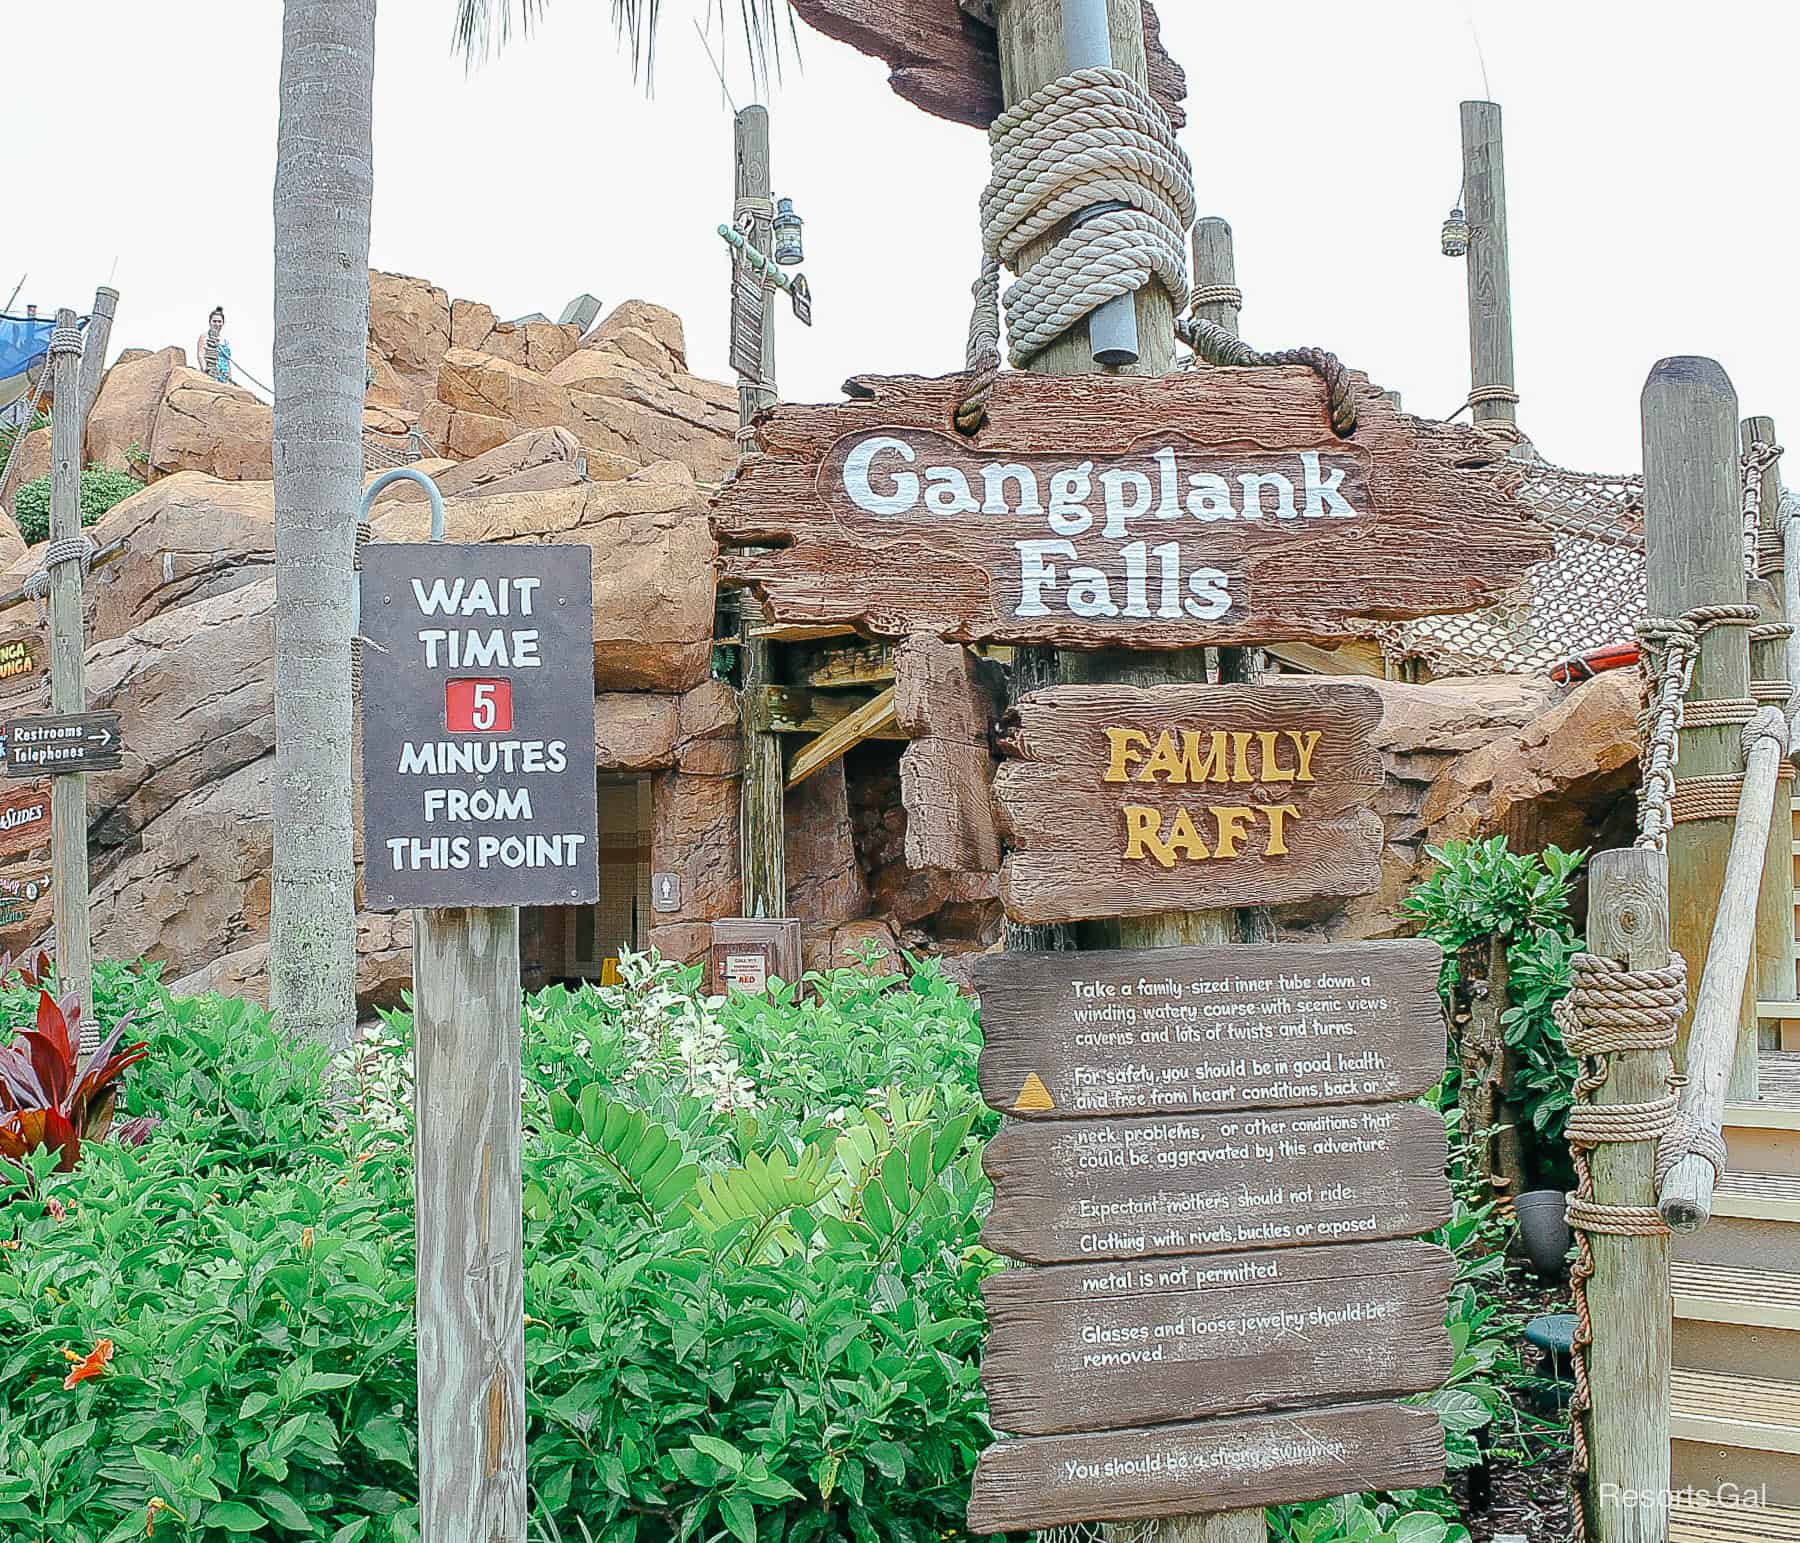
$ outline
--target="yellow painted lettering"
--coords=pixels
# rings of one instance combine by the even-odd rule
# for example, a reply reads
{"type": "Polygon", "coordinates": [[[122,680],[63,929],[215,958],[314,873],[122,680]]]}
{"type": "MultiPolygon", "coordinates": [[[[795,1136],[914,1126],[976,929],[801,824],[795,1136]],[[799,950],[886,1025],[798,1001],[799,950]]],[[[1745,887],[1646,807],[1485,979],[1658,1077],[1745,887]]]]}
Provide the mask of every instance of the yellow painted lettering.
{"type": "Polygon", "coordinates": [[[1256,731],[1260,745],[1262,765],[1261,780],[1270,783],[1295,781],[1295,773],[1293,769],[1281,767],[1278,754],[1278,733],[1274,731],[1256,731]]]}
{"type": "Polygon", "coordinates": [[[1293,804],[1265,806],[1263,813],[1269,824],[1270,836],[1264,855],[1273,857],[1289,855],[1289,849],[1286,843],[1286,821],[1291,818],[1297,821],[1299,817],[1299,807],[1293,804]]]}
{"type": "Polygon", "coordinates": [[[1302,782],[1309,782],[1314,780],[1310,769],[1312,758],[1322,736],[1320,731],[1311,731],[1304,733],[1286,731],[1288,740],[1294,745],[1298,758],[1298,765],[1294,780],[1302,782]]]}
{"type": "Polygon", "coordinates": [[[1255,780],[1249,769],[1248,760],[1248,748],[1252,735],[1249,731],[1235,731],[1230,735],[1233,742],[1233,771],[1231,780],[1235,783],[1248,783],[1255,780]]]}
{"type": "Polygon", "coordinates": [[[1185,782],[1184,766],[1177,750],[1174,736],[1166,730],[1159,734],[1152,755],[1134,779],[1141,782],[1156,782],[1160,779],[1166,782],[1185,782]]]}
{"type": "Polygon", "coordinates": [[[1186,780],[1192,783],[1229,780],[1226,765],[1226,734],[1214,731],[1206,741],[1208,747],[1203,757],[1201,748],[1204,738],[1199,731],[1187,730],[1182,732],[1183,751],[1186,780]]]}
{"type": "Polygon", "coordinates": [[[1250,806],[1210,806],[1210,811],[1217,825],[1217,835],[1215,855],[1220,858],[1231,858],[1238,855],[1238,845],[1255,813],[1250,806]]]}
{"type": "Polygon", "coordinates": [[[1161,816],[1159,811],[1150,807],[1125,805],[1123,809],[1127,837],[1126,860],[1136,860],[1150,857],[1165,868],[1173,868],[1175,860],[1173,850],[1160,840],[1161,816]]]}
{"type": "Polygon", "coordinates": [[[1142,758],[1142,747],[1149,745],[1148,737],[1138,730],[1110,727],[1104,730],[1110,746],[1110,761],[1103,780],[1107,782],[1121,782],[1127,780],[1130,763],[1142,758]]]}
{"type": "Polygon", "coordinates": [[[1206,860],[1210,855],[1187,810],[1178,809],[1171,824],[1168,847],[1172,853],[1179,853],[1190,861],[1206,860]]]}

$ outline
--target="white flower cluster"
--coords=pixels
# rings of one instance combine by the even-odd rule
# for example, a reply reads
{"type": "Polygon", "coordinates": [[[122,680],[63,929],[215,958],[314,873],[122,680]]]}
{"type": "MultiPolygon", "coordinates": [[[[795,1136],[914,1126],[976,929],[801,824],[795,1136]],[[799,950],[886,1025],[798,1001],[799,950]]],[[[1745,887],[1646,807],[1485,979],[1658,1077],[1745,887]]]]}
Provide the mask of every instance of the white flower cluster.
{"type": "Polygon", "coordinates": [[[384,1022],[379,1021],[360,1033],[332,1062],[330,1085],[340,1093],[336,1123],[339,1129],[353,1122],[402,1139],[410,1139],[413,1104],[413,1061],[410,1046],[384,1022]]]}
{"type": "Polygon", "coordinates": [[[619,1014],[628,1061],[627,1080],[649,1074],[707,1102],[719,1113],[756,1108],[759,1096],[728,1045],[719,1011],[725,999],[683,986],[681,965],[663,959],[653,950],[642,954],[622,949],[619,959],[620,985],[600,988],[601,999],[619,1014]]]}

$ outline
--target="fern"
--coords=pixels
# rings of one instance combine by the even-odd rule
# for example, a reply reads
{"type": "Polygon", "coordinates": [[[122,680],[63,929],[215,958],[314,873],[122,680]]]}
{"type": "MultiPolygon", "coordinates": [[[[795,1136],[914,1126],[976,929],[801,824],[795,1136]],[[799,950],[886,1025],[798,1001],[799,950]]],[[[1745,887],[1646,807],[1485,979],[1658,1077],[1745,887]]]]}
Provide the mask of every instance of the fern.
{"type": "Polygon", "coordinates": [[[701,1227],[713,1235],[715,1246],[726,1247],[740,1239],[744,1241],[738,1257],[746,1261],[758,1259],[772,1244],[782,1254],[791,1251],[797,1239],[788,1224],[793,1211],[812,1208],[836,1186],[829,1152],[809,1149],[793,1160],[778,1146],[762,1156],[747,1154],[743,1164],[708,1176],[697,1185],[694,1198],[694,1214],[701,1227]]]}
{"type": "Polygon", "coordinates": [[[684,1161],[685,1152],[678,1135],[671,1128],[640,1111],[604,1095],[595,1084],[581,1088],[578,1101],[561,1092],[551,1092],[549,1102],[553,1125],[563,1134],[573,1134],[578,1128],[614,1173],[627,1197],[655,1224],[679,1220],[691,1211],[698,1175],[697,1165],[684,1161]]]}

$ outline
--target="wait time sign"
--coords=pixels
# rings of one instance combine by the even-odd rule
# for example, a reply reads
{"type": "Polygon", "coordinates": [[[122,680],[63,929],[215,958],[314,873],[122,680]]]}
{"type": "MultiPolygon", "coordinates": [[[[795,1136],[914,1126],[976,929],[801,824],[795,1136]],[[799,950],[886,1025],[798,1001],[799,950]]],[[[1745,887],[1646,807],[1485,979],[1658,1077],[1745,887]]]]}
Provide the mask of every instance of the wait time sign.
{"type": "Polygon", "coordinates": [[[370,543],[364,550],[361,577],[365,894],[369,908],[594,904],[598,901],[595,706],[593,685],[591,555],[588,547],[370,543]]]}

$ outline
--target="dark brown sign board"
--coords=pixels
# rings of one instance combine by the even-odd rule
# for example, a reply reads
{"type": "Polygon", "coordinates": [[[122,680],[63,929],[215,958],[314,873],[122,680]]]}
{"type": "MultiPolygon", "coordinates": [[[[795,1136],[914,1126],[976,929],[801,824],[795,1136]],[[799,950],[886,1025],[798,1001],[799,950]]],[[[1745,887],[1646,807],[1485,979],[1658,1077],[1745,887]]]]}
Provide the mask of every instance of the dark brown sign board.
{"type": "Polygon", "coordinates": [[[972,968],[982,1007],[981,1091],[988,1104],[1017,1118],[1052,1120],[1375,1102],[1418,1097],[1438,1083],[1446,1064],[1446,1028],[1436,988],[1443,951],[1427,939],[1320,945],[1230,945],[982,956],[972,968]]]}
{"type": "Polygon", "coordinates": [[[1080,648],[1168,649],[1297,639],[1325,643],[1368,633],[1370,622],[1491,606],[1552,552],[1549,536],[1514,498],[1521,470],[1477,430],[1404,417],[1366,381],[1359,385],[1357,434],[1344,440],[1330,430],[1322,382],[1296,367],[1179,372],[1159,377],[1055,377],[1007,371],[993,389],[987,426],[971,439],[952,430],[967,378],[858,378],[847,404],[779,407],[757,420],[759,448],[715,498],[714,529],[722,547],[751,549],[727,560],[726,577],[752,584],[779,623],[851,624],[868,633],[1080,648]]]}
{"type": "Polygon", "coordinates": [[[49,780],[40,779],[0,792],[0,860],[25,854],[49,842],[52,830],[51,793],[49,780]]]}
{"type": "Polygon", "coordinates": [[[362,550],[361,595],[365,896],[369,909],[593,904],[599,900],[591,556],[587,545],[370,544],[362,550]]]}
{"type": "Polygon", "coordinates": [[[993,1207],[982,1236],[987,1247],[1016,1259],[1045,1264],[1356,1242],[1415,1236],[1445,1224],[1451,1215],[1445,1127],[1440,1113],[1422,1104],[1392,1103],[1195,1115],[1007,1123],[987,1145],[982,1163],[994,1186],[993,1207]]]}
{"type": "Polygon", "coordinates": [[[4,730],[6,775],[13,778],[109,770],[121,764],[123,746],[118,711],[101,712],[19,716],[10,719],[4,730]]]}
{"type": "Polygon", "coordinates": [[[1012,848],[1002,871],[1001,893],[1008,917],[1027,924],[1289,903],[1366,894],[1378,887],[1384,826],[1372,805],[1383,775],[1370,738],[1382,715],[1381,696],[1367,685],[1342,680],[1257,685],[1059,686],[1030,693],[1008,712],[993,795],[1012,848]]]}
{"type": "Polygon", "coordinates": [[[969,1531],[978,1534],[1029,1530],[1086,1521],[1127,1520],[1252,1508],[1306,1501],[1367,1490],[1424,1488],[1442,1482],[1445,1455],[1442,1430],[1435,1412],[1391,1403],[1363,1403],[1151,1428],[998,1441],[983,1452],[977,1466],[967,1516],[969,1531]]]}
{"type": "Polygon", "coordinates": [[[707,962],[706,987],[709,993],[723,995],[734,990],[754,995],[766,992],[773,977],[793,985],[803,974],[800,920],[791,918],[728,918],[712,922],[707,962]]]}
{"type": "Polygon", "coordinates": [[[1043,1435],[1155,1424],[1176,1415],[1195,1418],[1429,1391],[1450,1375],[1453,1357],[1443,1319],[1456,1264],[1446,1249],[1406,1241],[1125,1263],[1070,1265],[1002,1272],[982,1284],[990,1328],[981,1373],[993,1426],[1017,1435],[1043,1435]]]}

